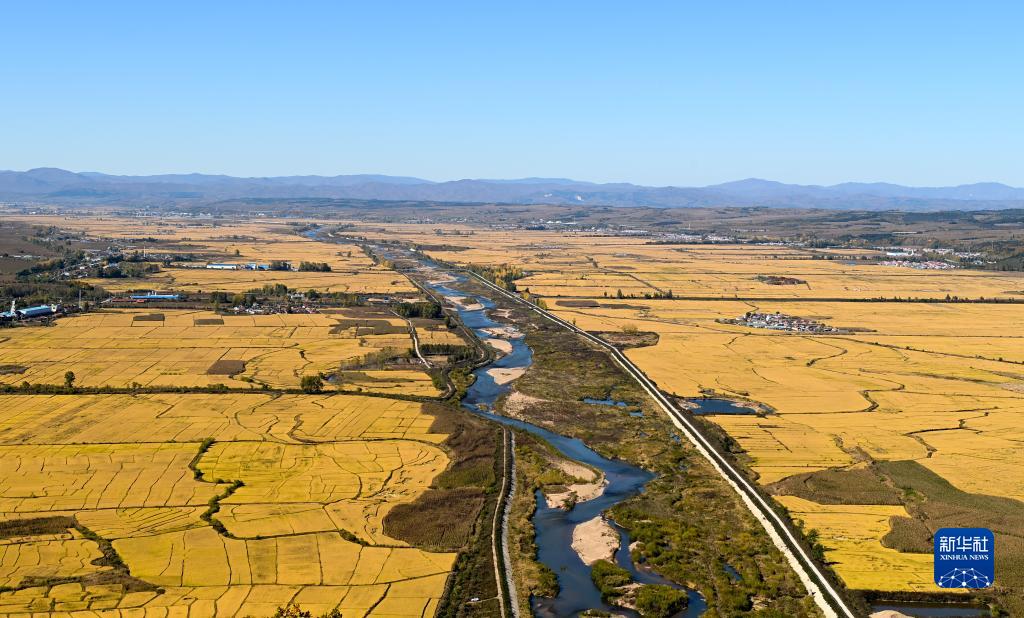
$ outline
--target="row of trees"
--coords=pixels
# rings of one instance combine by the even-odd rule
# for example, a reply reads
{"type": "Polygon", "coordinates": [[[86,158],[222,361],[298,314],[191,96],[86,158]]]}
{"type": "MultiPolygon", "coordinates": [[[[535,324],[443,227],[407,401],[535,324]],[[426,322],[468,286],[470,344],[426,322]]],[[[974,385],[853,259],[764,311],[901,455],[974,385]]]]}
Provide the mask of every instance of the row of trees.
{"type": "Polygon", "coordinates": [[[511,291],[516,291],[515,280],[520,279],[526,276],[525,270],[515,265],[503,264],[494,266],[486,265],[468,264],[466,268],[501,287],[511,291]]]}
{"type": "Polygon", "coordinates": [[[410,303],[401,302],[395,305],[393,309],[395,313],[404,318],[417,318],[440,319],[443,315],[442,307],[439,304],[430,302],[410,303]]]}
{"type": "Polygon", "coordinates": [[[332,270],[330,264],[323,262],[319,262],[301,261],[298,270],[305,272],[331,272],[332,270]]]}

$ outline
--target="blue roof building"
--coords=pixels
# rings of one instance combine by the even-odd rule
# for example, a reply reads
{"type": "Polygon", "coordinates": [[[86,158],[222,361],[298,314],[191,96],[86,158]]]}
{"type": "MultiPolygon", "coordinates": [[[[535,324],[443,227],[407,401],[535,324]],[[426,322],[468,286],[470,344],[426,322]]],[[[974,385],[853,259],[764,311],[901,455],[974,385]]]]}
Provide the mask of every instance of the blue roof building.
{"type": "Polygon", "coordinates": [[[42,317],[55,314],[56,312],[56,307],[52,305],[43,305],[39,306],[30,307],[23,309],[18,309],[14,312],[21,318],[29,318],[42,317]]]}

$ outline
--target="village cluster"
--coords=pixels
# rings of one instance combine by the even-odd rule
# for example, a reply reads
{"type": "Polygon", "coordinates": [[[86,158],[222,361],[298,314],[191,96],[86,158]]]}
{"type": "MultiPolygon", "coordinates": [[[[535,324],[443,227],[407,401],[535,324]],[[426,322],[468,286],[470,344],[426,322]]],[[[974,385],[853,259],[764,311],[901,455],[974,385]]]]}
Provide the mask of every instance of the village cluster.
{"type": "Polygon", "coordinates": [[[948,262],[932,260],[926,261],[896,260],[886,260],[878,263],[882,266],[889,266],[922,270],[952,270],[958,268],[956,265],[948,262]]]}
{"type": "Polygon", "coordinates": [[[765,313],[753,311],[749,311],[739,318],[717,320],[721,323],[733,324],[753,328],[792,332],[821,334],[826,333],[837,334],[845,331],[815,320],[779,313],[765,313]]]}

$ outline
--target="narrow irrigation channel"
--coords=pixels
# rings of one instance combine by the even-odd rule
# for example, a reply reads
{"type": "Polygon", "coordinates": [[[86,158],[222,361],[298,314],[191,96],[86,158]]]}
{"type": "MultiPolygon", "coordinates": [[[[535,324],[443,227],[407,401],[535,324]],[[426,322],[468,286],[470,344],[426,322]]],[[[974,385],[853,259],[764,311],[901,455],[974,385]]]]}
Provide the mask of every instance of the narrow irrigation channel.
{"type": "MultiPolygon", "coordinates": [[[[576,616],[589,609],[600,610],[621,615],[637,616],[635,612],[606,604],[591,578],[590,569],[571,546],[573,529],[580,523],[591,519],[643,490],[644,485],[654,477],[651,473],[623,462],[606,459],[587,447],[583,442],[522,421],[494,414],[495,400],[511,388],[510,382],[497,382],[491,370],[522,370],[532,365],[532,351],[522,337],[503,338],[512,349],[496,360],[474,371],[475,380],[461,403],[467,409],[494,421],[541,437],[566,457],[600,470],[608,483],[598,497],[578,503],[570,510],[548,507],[540,490],[536,494],[537,508],[533,520],[539,559],[556,574],[559,584],[559,595],[554,598],[536,598],[531,600],[533,613],[545,617],[576,616]]],[[[489,298],[464,293],[449,287],[466,280],[460,275],[454,275],[454,281],[426,283],[432,290],[449,299],[471,299],[455,303],[462,321],[483,341],[494,340],[496,330],[506,328],[487,315],[496,306],[489,298]]],[[[635,564],[629,552],[630,539],[627,531],[616,525],[621,544],[615,555],[615,562],[629,571],[637,583],[667,585],[681,590],[685,588],[635,564]]],[[[695,617],[705,613],[705,600],[696,591],[687,590],[689,605],[679,616],[695,617]]]]}

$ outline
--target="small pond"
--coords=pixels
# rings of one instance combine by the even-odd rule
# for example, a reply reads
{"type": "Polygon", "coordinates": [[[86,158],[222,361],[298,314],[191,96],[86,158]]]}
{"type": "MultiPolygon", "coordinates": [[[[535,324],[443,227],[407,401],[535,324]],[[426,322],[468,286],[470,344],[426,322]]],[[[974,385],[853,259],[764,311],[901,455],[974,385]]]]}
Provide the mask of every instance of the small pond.
{"type": "Polygon", "coordinates": [[[725,399],[713,398],[697,398],[686,400],[695,406],[690,411],[697,415],[707,415],[724,414],[755,415],[757,410],[748,406],[740,405],[737,402],[725,399]]]}

